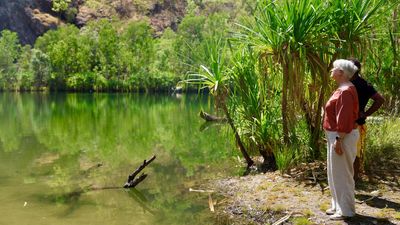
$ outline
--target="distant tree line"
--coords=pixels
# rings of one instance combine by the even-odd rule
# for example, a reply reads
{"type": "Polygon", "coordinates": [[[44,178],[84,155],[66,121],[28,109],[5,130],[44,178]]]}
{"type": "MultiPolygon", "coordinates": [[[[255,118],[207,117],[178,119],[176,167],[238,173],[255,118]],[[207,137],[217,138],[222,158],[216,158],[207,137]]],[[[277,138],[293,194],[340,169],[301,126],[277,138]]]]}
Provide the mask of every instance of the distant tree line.
{"type": "Polygon", "coordinates": [[[221,12],[208,15],[188,15],[182,20],[177,33],[168,28],[164,31],[161,37],[155,37],[152,29],[147,21],[137,21],[126,23],[104,19],[92,22],[80,30],[73,25],[64,25],[55,30],[50,30],[36,40],[34,46],[22,46],[19,42],[18,35],[8,30],[3,30],[0,35],[0,90],[30,91],[35,90],[90,91],[165,91],[171,89],[191,71],[197,70],[200,64],[205,63],[207,40],[226,35],[230,25],[228,21],[229,15],[221,12]]]}

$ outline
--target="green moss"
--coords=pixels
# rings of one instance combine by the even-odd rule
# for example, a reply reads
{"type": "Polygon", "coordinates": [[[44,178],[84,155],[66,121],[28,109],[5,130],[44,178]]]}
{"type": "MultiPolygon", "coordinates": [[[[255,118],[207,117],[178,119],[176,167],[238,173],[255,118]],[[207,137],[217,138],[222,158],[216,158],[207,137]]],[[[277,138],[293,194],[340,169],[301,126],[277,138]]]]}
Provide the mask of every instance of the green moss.
{"type": "Polygon", "coordinates": [[[310,225],[313,223],[309,221],[308,218],[302,217],[297,217],[293,219],[292,220],[293,224],[298,225],[310,225]]]}
{"type": "Polygon", "coordinates": [[[309,209],[306,209],[301,212],[308,218],[314,215],[313,211],[309,209]]]}
{"type": "Polygon", "coordinates": [[[275,204],[277,205],[273,205],[271,208],[273,211],[280,212],[284,211],[286,208],[284,205],[280,204],[275,204]]]}
{"type": "Polygon", "coordinates": [[[319,209],[323,212],[325,212],[329,207],[329,203],[323,202],[325,203],[321,203],[319,206],[319,209]]]}

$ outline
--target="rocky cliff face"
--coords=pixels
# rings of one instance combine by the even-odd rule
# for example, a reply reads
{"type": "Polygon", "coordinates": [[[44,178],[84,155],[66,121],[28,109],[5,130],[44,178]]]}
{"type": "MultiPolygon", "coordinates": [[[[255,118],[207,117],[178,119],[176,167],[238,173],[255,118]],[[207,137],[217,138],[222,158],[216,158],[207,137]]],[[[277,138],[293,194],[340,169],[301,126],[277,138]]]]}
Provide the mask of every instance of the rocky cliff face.
{"type": "Polygon", "coordinates": [[[69,9],[63,13],[56,13],[51,10],[51,0],[0,0],[0,30],[7,29],[17,32],[22,43],[25,44],[33,44],[36,38],[48,30],[55,28],[67,20],[81,27],[90,21],[102,18],[112,18],[117,17],[126,21],[148,18],[156,33],[162,32],[167,26],[176,29],[178,23],[184,16],[187,4],[186,0],[160,0],[146,1],[146,4],[139,4],[133,0],[102,0],[90,1],[97,4],[87,4],[82,0],[74,0],[69,9]]]}
{"type": "Polygon", "coordinates": [[[22,43],[28,43],[32,44],[36,38],[38,36],[42,34],[49,29],[56,28],[62,21],[52,14],[51,13],[51,4],[50,0],[18,0],[12,1],[4,0],[0,0],[0,30],[7,29],[17,32],[22,43]]]}
{"type": "Polygon", "coordinates": [[[171,27],[172,29],[176,29],[178,22],[184,17],[187,5],[187,0],[149,0],[145,1],[125,0],[97,0],[98,3],[97,8],[90,7],[90,4],[81,3],[76,5],[77,13],[74,23],[80,27],[84,25],[91,20],[102,18],[109,18],[116,16],[123,20],[129,21],[146,18],[149,19],[150,23],[157,33],[162,31],[167,27],[171,27]],[[141,4],[136,2],[146,2],[141,4]]]}

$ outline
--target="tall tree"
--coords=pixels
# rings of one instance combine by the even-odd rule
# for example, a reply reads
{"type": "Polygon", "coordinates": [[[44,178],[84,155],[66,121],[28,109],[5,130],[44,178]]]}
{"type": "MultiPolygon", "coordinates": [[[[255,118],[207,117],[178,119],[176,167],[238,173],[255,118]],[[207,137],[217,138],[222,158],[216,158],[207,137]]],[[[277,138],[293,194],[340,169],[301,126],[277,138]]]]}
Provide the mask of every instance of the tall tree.
{"type": "Polygon", "coordinates": [[[21,44],[20,46],[17,33],[7,30],[3,30],[0,34],[0,84],[4,90],[5,87],[13,88],[14,83],[15,85],[17,81],[16,74],[16,66],[15,64],[20,54],[21,44]]]}

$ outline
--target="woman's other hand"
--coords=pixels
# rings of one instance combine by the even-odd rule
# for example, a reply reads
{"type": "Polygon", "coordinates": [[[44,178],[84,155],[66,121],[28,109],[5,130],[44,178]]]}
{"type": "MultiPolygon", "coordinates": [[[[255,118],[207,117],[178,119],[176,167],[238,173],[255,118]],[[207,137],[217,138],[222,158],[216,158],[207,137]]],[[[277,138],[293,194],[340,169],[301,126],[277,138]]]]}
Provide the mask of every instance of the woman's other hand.
{"type": "Polygon", "coordinates": [[[333,145],[335,151],[338,155],[342,155],[343,153],[342,145],[340,140],[336,140],[334,143],[334,147],[333,145]]]}

